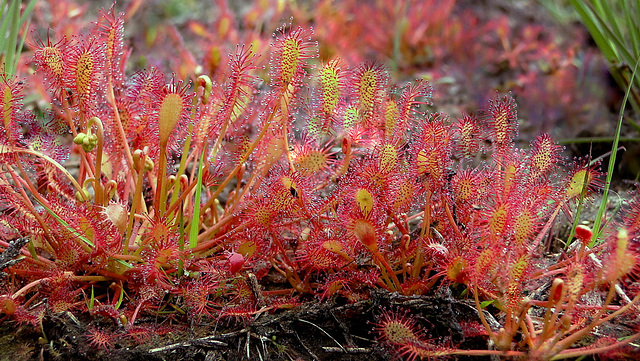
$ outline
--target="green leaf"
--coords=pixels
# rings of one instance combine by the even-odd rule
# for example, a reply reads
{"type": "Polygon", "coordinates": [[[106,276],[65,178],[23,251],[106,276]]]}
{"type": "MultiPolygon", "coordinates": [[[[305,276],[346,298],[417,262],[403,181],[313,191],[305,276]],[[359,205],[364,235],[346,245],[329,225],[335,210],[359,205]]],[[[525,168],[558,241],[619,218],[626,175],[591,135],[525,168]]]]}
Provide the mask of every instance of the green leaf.
{"type": "Polygon", "coordinates": [[[124,290],[122,286],[122,284],[120,284],[121,291],[120,292],[119,298],[116,304],[114,305],[115,309],[119,309],[122,304],[124,296],[124,290]]]}
{"type": "Polygon", "coordinates": [[[128,268],[133,268],[134,266],[129,263],[125,261],[120,259],[116,259],[116,262],[128,268]]]}
{"type": "Polygon", "coordinates": [[[494,300],[485,300],[487,301],[483,301],[480,303],[481,307],[481,308],[485,308],[490,305],[494,303],[496,301],[494,300]]]}
{"type": "Polygon", "coordinates": [[[90,312],[93,309],[95,300],[94,292],[94,288],[95,287],[91,286],[91,294],[89,302],[88,309],[90,312]]]}

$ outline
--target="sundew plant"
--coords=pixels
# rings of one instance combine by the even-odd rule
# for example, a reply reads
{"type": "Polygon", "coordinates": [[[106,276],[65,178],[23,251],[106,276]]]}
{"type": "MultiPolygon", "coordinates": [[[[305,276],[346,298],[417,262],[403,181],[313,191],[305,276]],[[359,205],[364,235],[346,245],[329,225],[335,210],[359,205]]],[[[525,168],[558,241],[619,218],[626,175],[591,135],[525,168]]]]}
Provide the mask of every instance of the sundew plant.
{"type": "Polygon", "coordinates": [[[592,159],[564,159],[561,147],[546,133],[521,148],[514,140],[518,133],[517,105],[511,95],[496,93],[484,109],[458,118],[429,110],[433,91],[424,79],[394,86],[384,65],[371,61],[349,67],[337,56],[321,62],[312,29],[289,24],[275,31],[270,44],[268,72],[260,79],[252,46],[238,45],[224,68],[225,78],[215,83],[205,73],[190,80],[152,68],[127,73],[129,49],[123,44],[124,17],[113,10],[102,12],[90,31],[70,37],[52,32],[35,42],[32,62],[50,96],[49,109],[40,115],[25,108],[24,79],[0,74],[0,266],[0,322],[40,328],[46,318],[60,313],[111,320],[113,327],[88,331],[89,346],[107,350],[120,338],[142,340],[141,334],[164,334],[163,320],[190,325],[216,322],[250,324],[259,314],[283,312],[313,302],[354,303],[369,299],[374,290],[415,297],[431,295],[448,286],[477,309],[477,318],[464,329],[489,341],[486,349],[465,349],[453,343],[427,337],[409,312],[383,308],[370,331],[389,354],[409,360],[444,356],[494,355],[546,360],[614,352],[626,356],[640,335],[637,322],[623,338],[603,337],[588,345],[579,342],[605,323],[638,317],[640,262],[640,199],[637,194],[598,230],[579,225],[561,256],[550,259],[545,251],[552,226],[561,213],[573,220],[580,206],[604,188],[604,173],[592,159]]]}

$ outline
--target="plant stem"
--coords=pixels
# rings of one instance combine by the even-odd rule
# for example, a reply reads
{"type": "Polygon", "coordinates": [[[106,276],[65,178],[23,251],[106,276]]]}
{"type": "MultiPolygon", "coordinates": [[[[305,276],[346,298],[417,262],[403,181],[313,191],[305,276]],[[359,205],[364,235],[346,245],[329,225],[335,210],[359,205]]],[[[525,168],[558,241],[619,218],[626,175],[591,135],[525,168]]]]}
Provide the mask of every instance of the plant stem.
{"type": "Polygon", "coordinates": [[[156,214],[157,219],[161,219],[165,215],[167,195],[167,191],[165,181],[166,176],[167,158],[167,143],[163,141],[160,145],[160,150],[158,164],[158,170],[156,192],[154,200],[154,207],[156,214]]]}
{"type": "Polygon", "coordinates": [[[103,188],[101,180],[101,174],[104,139],[104,130],[103,125],[101,121],[98,117],[93,117],[89,119],[87,125],[87,129],[91,129],[91,126],[95,124],[98,130],[96,135],[97,135],[96,159],[95,170],[94,176],[95,176],[94,188],[95,190],[95,204],[102,206],[104,206],[103,195],[103,188]]]}

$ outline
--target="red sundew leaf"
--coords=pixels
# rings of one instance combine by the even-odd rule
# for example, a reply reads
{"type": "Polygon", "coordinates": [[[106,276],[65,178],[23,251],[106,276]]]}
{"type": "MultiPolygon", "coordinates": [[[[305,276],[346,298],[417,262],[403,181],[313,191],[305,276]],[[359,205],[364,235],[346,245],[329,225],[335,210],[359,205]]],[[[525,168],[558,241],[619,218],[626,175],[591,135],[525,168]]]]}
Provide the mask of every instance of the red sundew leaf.
{"type": "Polygon", "coordinates": [[[484,138],[484,131],[477,117],[472,115],[466,115],[461,118],[456,120],[453,124],[453,132],[456,139],[454,154],[459,157],[471,158],[476,156],[481,151],[484,138]]]}
{"type": "Polygon", "coordinates": [[[452,140],[451,127],[444,124],[446,117],[441,114],[431,114],[417,126],[422,130],[414,135],[409,149],[411,170],[421,176],[427,177],[432,185],[432,188],[442,187],[447,181],[449,170],[453,163],[452,158],[453,144],[452,140]]]}
{"type": "Polygon", "coordinates": [[[495,194],[502,200],[510,202],[514,204],[517,202],[523,201],[522,194],[526,186],[525,152],[517,148],[505,147],[492,154],[495,166],[495,172],[493,176],[493,183],[492,185],[495,190],[495,194]]]}
{"type": "Polygon", "coordinates": [[[325,300],[330,298],[337,294],[346,295],[351,293],[351,282],[352,280],[343,273],[338,273],[336,274],[330,275],[324,278],[321,283],[318,287],[317,291],[318,293],[317,297],[321,300],[325,300]]]}
{"type": "Polygon", "coordinates": [[[254,63],[257,56],[253,51],[252,47],[238,46],[234,54],[231,54],[229,61],[230,73],[226,82],[221,90],[219,104],[211,105],[212,115],[201,117],[201,123],[198,124],[198,135],[207,135],[213,139],[217,138],[221,129],[226,126],[237,121],[242,115],[252,100],[255,89],[256,77],[251,74],[256,67],[254,63]]]}
{"type": "Polygon", "coordinates": [[[531,268],[531,256],[527,253],[516,258],[514,262],[508,265],[508,276],[505,280],[506,284],[505,296],[506,306],[515,309],[520,306],[524,286],[528,278],[528,274],[531,268]]]}
{"type": "Polygon", "coordinates": [[[256,78],[251,74],[252,70],[256,69],[255,62],[257,57],[251,46],[247,47],[243,46],[238,46],[235,53],[230,56],[229,64],[230,72],[224,94],[226,98],[225,102],[227,107],[231,107],[231,104],[240,96],[245,96],[250,95],[249,89],[253,88],[256,78]]]}
{"type": "Polygon", "coordinates": [[[409,124],[415,122],[415,117],[426,115],[418,108],[422,105],[430,105],[433,92],[433,89],[426,80],[419,80],[415,82],[408,84],[403,88],[401,96],[397,103],[398,113],[398,119],[397,124],[394,125],[392,133],[395,135],[395,138],[402,137],[404,132],[406,132],[409,128],[409,124]]]}
{"type": "Polygon", "coordinates": [[[490,101],[487,111],[489,129],[488,130],[490,139],[494,141],[497,148],[503,148],[513,143],[513,139],[517,136],[518,131],[518,127],[516,107],[516,103],[509,93],[501,97],[497,97],[490,101]]]}
{"type": "Polygon", "coordinates": [[[39,38],[32,45],[35,49],[33,60],[38,70],[43,72],[45,76],[45,80],[54,94],[60,97],[66,85],[65,74],[69,65],[69,57],[72,46],[71,42],[64,36],[53,44],[48,33],[46,43],[39,38]]]}
{"type": "Polygon", "coordinates": [[[109,317],[114,320],[118,320],[120,316],[120,312],[116,309],[114,305],[110,304],[99,304],[95,306],[90,310],[91,315],[100,315],[104,317],[109,317]]]}
{"type": "MultiPolygon", "coordinates": [[[[127,81],[124,99],[120,98],[116,100],[116,104],[119,105],[120,117],[128,139],[131,149],[144,149],[147,145],[149,148],[149,156],[154,159],[157,159],[159,139],[158,122],[154,120],[156,110],[158,105],[156,100],[161,98],[164,85],[164,76],[156,67],[151,67],[150,69],[134,73],[127,81]]],[[[107,143],[110,149],[112,144],[107,143]]],[[[116,150],[115,154],[118,154],[118,150],[116,150]]]]}
{"type": "Polygon", "coordinates": [[[122,245],[121,234],[115,225],[108,220],[101,207],[88,203],[68,202],[58,199],[54,194],[47,197],[51,208],[46,219],[52,223],[51,227],[56,230],[61,240],[66,240],[56,251],[68,258],[66,262],[72,265],[88,257],[96,267],[103,265],[107,262],[107,255],[120,252],[122,245]],[[89,250],[85,251],[70,252],[72,246],[81,243],[89,245],[89,250]]]}
{"type": "Polygon", "coordinates": [[[335,134],[338,130],[340,126],[339,121],[340,114],[345,106],[345,100],[347,96],[347,81],[350,75],[348,70],[341,58],[334,58],[321,65],[315,77],[317,86],[314,90],[312,109],[311,108],[312,118],[309,122],[309,132],[315,136],[320,137],[330,134],[335,134]]]}
{"type": "Polygon", "coordinates": [[[629,234],[626,229],[619,229],[616,235],[608,238],[606,244],[608,249],[603,263],[604,265],[601,271],[601,280],[605,282],[616,282],[621,279],[626,278],[630,275],[636,280],[638,276],[637,272],[640,267],[640,248],[636,242],[629,238],[629,234]]]}
{"type": "Polygon", "coordinates": [[[453,162],[451,156],[453,147],[451,127],[444,124],[446,117],[440,114],[431,114],[429,118],[420,123],[419,127],[422,131],[413,136],[413,140],[409,148],[411,169],[419,175],[426,176],[434,187],[442,187],[447,181],[448,174],[453,162]]]}
{"type": "MultiPolygon", "coordinates": [[[[37,119],[31,112],[22,111],[20,120],[21,126],[29,130],[25,135],[23,141],[28,147],[50,157],[57,162],[61,164],[69,158],[71,149],[65,142],[64,139],[69,130],[68,126],[62,123],[61,119],[56,117],[53,112],[45,114],[45,119],[37,119]]],[[[48,163],[43,166],[49,166],[48,163]]]]}
{"type": "Polygon", "coordinates": [[[254,316],[257,310],[254,304],[245,303],[237,305],[229,304],[225,305],[220,311],[219,316],[220,319],[226,319],[229,324],[233,322],[240,322],[245,321],[254,316]]]}
{"type": "Polygon", "coordinates": [[[640,190],[636,189],[634,193],[634,197],[630,203],[629,203],[627,211],[623,214],[622,219],[620,222],[623,227],[626,228],[630,235],[635,235],[640,229],[640,190]]]}
{"type": "Polygon", "coordinates": [[[313,33],[313,29],[304,29],[300,27],[292,29],[290,24],[277,30],[273,37],[271,45],[270,68],[271,84],[282,91],[287,91],[287,86],[292,85],[297,88],[301,83],[306,64],[306,60],[317,57],[317,43],[310,40],[313,33]]]}
{"type": "Polygon", "coordinates": [[[418,328],[416,321],[412,318],[407,311],[383,310],[381,314],[377,317],[377,321],[374,325],[373,331],[377,334],[377,340],[393,350],[398,351],[407,345],[420,343],[424,343],[424,336],[422,330],[418,328]]]}
{"type": "Polygon", "coordinates": [[[530,206],[524,206],[518,211],[514,217],[513,227],[515,244],[518,247],[522,249],[526,248],[532,236],[536,234],[538,230],[542,227],[540,214],[536,210],[530,206]]]}
{"type": "Polygon", "coordinates": [[[340,242],[332,240],[323,240],[315,240],[306,245],[304,250],[298,259],[298,263],[312,272],[319,271],[335,270],[345,266],[346,262],[337,252],[345,252],[344,248],[340,242]]]}
{"type": "Polygon", "coordinates": [[[389,76],[387,71],[380,63],[368,62],[357,67],[353,73],[350,81],[350,85],[354,90],[354,94],[357,100],[359,114],[366,124],[373,125],[374,115],[377,109],[381,106],[381,102],[384,97],[384,93],[386,89],[389,76]]]}
{"type": "Polygon", "coordinates": [[[113,347],[113,342],[117,336],[97,327],[91,327],[87,329],[87,332],[84,336],[92,347],[100,348],[106,350],[108,350],[113,347]]]}
{"type": "Polygon", "coordinates": [[[162,88],[162,92],[153,99],[153,107],[155,111],[152,116],[153,120],[158,123],[158,134],[160,144],[166,143],[169,149],[175,152],[180,152],[179,142],[184,139],[186,132],[191,121],[191,117],[192,99],[195,93],[189,92],[190,83],[185,84],[181,81],[177,81],[174,75],[169,83],[162,88]]]}
{"type": "Polygon", "coordinates": [[[531,150],[528,159],[528,167],[531,177],[534,178],[541,177],[553,172],[554,168],[558,166],[561,159],[561,153],[564,148],[553,141],[550,135],[545,133],[538,136],[531,144],[531,150]]]}
{"type": "Polygon", "coordinates": [[[180,292],[183,297],[183,301],[187,308],[187,311],[192,315],[196,317],[208,316],[213,318],[213,313],[216,302],[213,296],[219,292],[221,285],[220,272],[215,273],[204,271],[202,271],[200,277],[195,280],[191,280],[184,285],[180,287],[180,292]]]}
{"type": "Polygon", "coordinates": [[[106,64],[105,69],[111,81],[117,86],[121,86],[124,80],[124,69],[129,51],[125,51],[124,42],[124,13],[116,14],[114,3],[108,11],[101,9],[99,18],[93,31],[93,34],[98,41],[105,44],[105,58],[106,64]]]}
{"type": "Polygon", "coordinates": [[[478,187],[481,184],[482,174],[477,170],[471,168],[467,168],[458,172],[452,177],[451,184],[452,195],[457,202],[462,203],[475,202],[482,194],[482,189],[478,187]]]}
{"type": "Polygon", "coordinates": [[[270,174],[264,177],[258,189],[243,204],[245,211],[244,218],[249,227],[261,230],[272,230],[277,229],[282,222],[293,217],[302,215],[303,207],[309,212],[313,212],[312,193],[308,179],[297,172],[291,172],[286,168],[282,166],[276,166],[270,170],[270,174]]]}
{"type": "Polygon", "coordinates": [[[22,111],[23,99],[24,95],[22,94],[23,82],[15,79],[10,79],[4,74],[0,74],[0,145],[4,144],[9,145],[16,146],[22,137],[22,129],[19,122],[21,117],[19,113],[22,111]]]}
{"type": "MultiPolygon", "coordinates": [[[[453,137],[451,126],[447,125],[448,121],[448,116],[443,113],[433,113],[425,117],[418,125],[418,128],[422,130],[415,135],[415,140],[422,143],[424,145],[428,145],[436,147],[443,144],[450,148],[453,137]]],[[[450,150],[448,150],[449,154],[450,150]]]]}
{"type": "Polygon", "coordinates": [[[105,46],[94,38],[90,39],[74,46],[70,48],[68,65],[65,69],[64,78],[65,85],[71,89],[73,100],[78,103],[81,112],[85,113],[87,119],[94,114],[89,114],[94,111],[99,99],[104,95],[104,89],[103,72],[106,64],[105,59],[105,46]]]}
{"type": "Polygon", "coordinates": [[[394,213],[398,214],[405,213],[423,206],[425,189],[423,184],[413,177],[402,175],[391,178],[389,186],[390,195],[389,202],[394,213]]]}
{"type": "Polygon", "coordinates": [[[310,136],[306,133],[303,133],[302,137],[293,144],[293,148],[291,152],[291,158],[296,169],[301,175],[306,177],[315,175],[322,176],[326,175],[335,166],[336,162],[334,156],[335,152],[331,152],[331,142],[327,142],[325,145],[321,146],[310,136]]]}
{"type": "Polygon", "coordinates": [[[569,165],[569,170],[565,182],[564,189],[564,198],[569,201],[576,201],[583,195],[587,197],[604,188],[604,183],[601,178],[602,174],[599,168],[599,162],[590,166],[588,157],[583,159],[578,159],[569,165]]]}
{"type": "Polygon", "coordinates": [[[128,78],[127,87],[125,93],[128,100],[141,106],[148,104],[154,99],[160,97],[164,84],[164,76],[160,70],[154,66],[146,70],[137,72],[128,78]]]}
{"type": "Polygon", "coordinates": [[[16,312],[18,306],[17,305],[16,301],[9,295],[0,295],[0,313],[11,316],[12,315],[16,312]]]}
{"type": "Polygon", "coordinates": [[[506,237],[509,237],[513,224],[513,209],[514,207],[511,202],[497,202],[497,203],[485,209],[482,213],[482,219],[484,220],[482,228],[482,234],[486,241],[493,243],[498,242],[506,237]]]}
{"type": "Polygon", "coordinates": [[[577,238],[584,244],[586,245],[590,242],[593,235],[593,233],[590,228],[584,225],[578,225],[575,229],[575,233],[577,238]]]}

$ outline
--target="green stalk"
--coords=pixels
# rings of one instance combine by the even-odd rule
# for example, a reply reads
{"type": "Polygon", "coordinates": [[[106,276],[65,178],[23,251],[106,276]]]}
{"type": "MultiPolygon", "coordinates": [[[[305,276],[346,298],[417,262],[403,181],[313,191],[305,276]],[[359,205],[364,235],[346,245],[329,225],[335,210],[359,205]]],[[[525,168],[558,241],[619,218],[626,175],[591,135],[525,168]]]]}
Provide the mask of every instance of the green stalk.
{"type": "MultiPolygon", "coordinates": [[[[616,138],[612,136],[609,137],[605,136],[604,137],[582,138],[569,138],[558,140],[557,143],[563,145],[574,144],[597,143],[606,143],[613,142],[616,138]]],[[[619,142],[634,143],[640,143],[640,138],[636,137],[619,137],[619,142]]]]}
{"type": "MultiPolygon", "coordinates": [[[[183,148],[182,155],[178,170],[176,175],[176,179],[179,179],[181,175],[185,173],[188,157],[189,159],[188,153],[191,146],[193,127],[193,123],[196,117],[197,111],[198,98],[197,95],[193,98],[192,107],[191,121],[189,125],[186,139],[183,148]]],[[[197,94],[198,87],[203,86],[202,104],[207,105],[212,89],[212,83],[210,78],[205,75],[200,75],[195,83],[195,93],[197,94]]],[[[181,188],[181,184],[176,181],[170,203],[172,206],[177,201],[181,188]]]]}
{"type": "Polygon", "coordinates": [[[159,219],[164,216],[166,208],[167,194],[166,184],[165,180],[166,176],[167,158],[167,142],[161,142],[160,147],[158,166],[159,166],[157,179],[156,194],[154,198],[154,207],[157,219],[159,219]]]}
{"type": "MultiPolygon", "coordinates": [[[[217,197],[221,194],[224,189],[237,173],[245,162],[246,162],[260,142],[266,134],[275,116],[279,109],[279,104],[277,104],[271,112],[265,122],[260,132],[255,139],[244,153],[242,157],[231,172],[228,174],[226,179],[218,186],[216,191],[207,202],[203,208],[205,209],[211,206],[214,202],[217,197]]],[[[203,238],[203,235],[199,236],[203,238]]]]}
{"type": "Polygon", "coordinates": [[[93,117],[88,120],[87,126],[87,132],[89,132],[91,126],[95,124],[98,131],[96,132],[97,137],[96,158],[95,170],[94,174],[95,180],[94,184],[95,196],[95,204],[102,206],[104,205],[103,198],[104,189],[102,185],[101,179],[102,167],[102,162],[104,139],[104,130],[103,125],[101,121],[98,117],[93,117]]]}
{"type": "Polygon", "coordinates": [[[199,232],[200,226],[199,220],[200,216],[201,191],[202,187],[203,175],[204,151],[202,151],[200,157],[197,179],[197,185],[196,185],[192,219],[190,224],[189,239],[189,245],[190,249],[196,248],[197,243],[197,237],[199,232]]]}
{"type": "Polygon", "coordinates": [[[620,138],[623,116],[626,106],[633,84],[633,80],[636,74],[640,57],[636,62],[623,100],[619,114],[618,124],[617,125],[608,166],[607,176],[602,198],[596,218],[594,222],[593,231],[593,237],[589,246],[592,247],[596,244],[599,237],[603,230],[600,227],[602,218],[605,212],[608,201],[608,194],[614,170],[616,157],[620,138]]]}
{"type": "Polygon", "coordinates": [[[128,254],[129,245],[129,241],[132,232],[135,219],[135,215],[138,211],[142,202],[142,189],[143,185],[145,156],[142,151],[136,150],[132,158],[134,166],[138,172],[134,193],[127,226],[124,237],[124,254],[128,254]]]}

